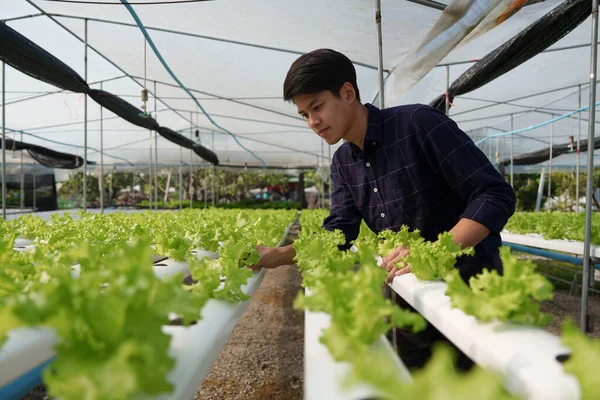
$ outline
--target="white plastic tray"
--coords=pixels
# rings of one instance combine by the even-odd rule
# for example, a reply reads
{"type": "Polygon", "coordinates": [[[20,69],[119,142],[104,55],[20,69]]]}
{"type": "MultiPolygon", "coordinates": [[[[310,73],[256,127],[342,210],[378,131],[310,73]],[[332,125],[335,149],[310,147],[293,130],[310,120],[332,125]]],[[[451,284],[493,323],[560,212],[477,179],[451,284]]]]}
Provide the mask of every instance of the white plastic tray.
{"type": "Polygon", "coordinates": [[[539,328],[497,322],[483,323],[459,310],[451,308],[450,298],[444,294],[446,290],[446,283],[441,281],[419,282],[413,273],[409,273],[395,278],[390,286],[443,334],[475,362],[482,367],[504,375],[507,390],[514,394],[530,400],[577,400],[581,397],[579,384],[573,376],[565,373],[560,363],[556,360],[556,356],[569,353],[568,349],[561,344],[559,338],[539,328]]]}
{"type": "MultiPolygon", "coordinates": [[[[501,233],[502,241],[508,243],[518,244],[527,246],[573,254],[580,256],[584,256],[584,243],[576,241],[556,240],[554,239],[548,240],[538,236],[505,233],[501,233]]],[[[591,244],[590,249],[590,255],[591,257],[600,259],[600,246],[591,244]]]]}
{"type": "MultiPolygon", "coordinates": [[[[328,349],[319,341],[322,331],[330,325],[331,318],[327,313],[305,311],[304,365],[304,400],[321,400],[325,399],[348,400],[360,400],[374,397],[377,391],[365,384],[359,385],[347,390],[343,389],[341,384],[350,370],[350,364],[346,362],[336,362],[331,356],[328,349]]],[[[373,350],[383,350],[389,352],[397,361],[398,375],[408,380],[411,379],[409,371],[397,356],[386,338],[382,336],[373,346],[373,350]]]]}

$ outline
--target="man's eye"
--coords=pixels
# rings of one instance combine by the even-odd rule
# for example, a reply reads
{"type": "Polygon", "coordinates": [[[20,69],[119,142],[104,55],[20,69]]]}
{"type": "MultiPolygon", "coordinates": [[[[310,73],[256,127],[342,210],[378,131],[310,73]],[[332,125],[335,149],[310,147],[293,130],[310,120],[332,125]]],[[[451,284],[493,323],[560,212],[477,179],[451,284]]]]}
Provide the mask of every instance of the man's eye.
{"type": "Polygon", "coordinates": [[[316,106],[312,109],[315,111],[319,111],[317,110],[321,109],[322,105],[321,104],[316,106]]]}

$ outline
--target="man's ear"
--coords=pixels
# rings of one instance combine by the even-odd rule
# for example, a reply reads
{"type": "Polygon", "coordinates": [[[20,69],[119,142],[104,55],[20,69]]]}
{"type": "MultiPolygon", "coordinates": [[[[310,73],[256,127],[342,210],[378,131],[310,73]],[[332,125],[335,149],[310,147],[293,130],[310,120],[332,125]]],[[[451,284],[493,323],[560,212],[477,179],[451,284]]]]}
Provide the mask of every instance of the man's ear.
{"type": "Polygon", "coordinates": [[[342,86],[340,90],[340,92],[341,98],[349,104],[351,104],[356,98],[356,93],[354,88],[352,84],[348,82],[345,82],[342,86]]]}

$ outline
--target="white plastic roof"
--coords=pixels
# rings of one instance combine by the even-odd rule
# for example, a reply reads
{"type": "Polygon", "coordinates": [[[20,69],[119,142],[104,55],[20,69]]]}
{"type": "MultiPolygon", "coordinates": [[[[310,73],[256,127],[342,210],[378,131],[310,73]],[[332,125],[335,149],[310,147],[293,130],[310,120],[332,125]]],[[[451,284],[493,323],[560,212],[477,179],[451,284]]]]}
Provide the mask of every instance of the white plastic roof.
{"type": "MultiPolygon", "coordinates": [[[[377,90],[377,56],[374,0],[265,0],[259,1],[221,0],[183,4],[133,6],[169,66],[219,125],[236,135],[242,143],[271,166],[301,166],[326,164],[329,150],[297,114],[294,106],[282,101],[282,85],[289,66],[301,53],[328,46],[344,53],[357,64],[358,82],[363,102],[371,101],[377,90]],[[210,39],[206,37],[253,44],[259,47],[210,39]],[[244,105],[222,98],[236,98],[244,105]]],[[[222,164],[261,165],[260,161],[239,146],[198,111],[195,102],[175,83],[148,46],[145,66],[143,35],[124,6],[61,3],[39,0],[2,0],[0,19],[47,14],[7,21],[8,25],[48,51],[84,76],[84,18],[88,18],[88,62],[87,79],[89,83],[104,81],[103,89],[120,96],[139,108],[141,85],[146,72],[148,90],[152,93],[156,82],[158,123],[189,136],[191,127],[200,129],[202,145],[215,150],[222,164]]],[[[551,48],[588,44],[580,48],[543,53],[478,90],[456,98],[450,114],[473,137],[510,130],[510,113],[514,113],[514,129],[531,126],[578,108],[578,85],[582,85],[582,105],[588,105],[590,23],[590,19],[551,48]]],[[[7,67],[6,108],[7,128],[25,132],[24,140],[61,151],[82,154],[83,138],[84,101],[81,94],[62,92],[17,102],[45,92],[58,92],[55,88],[7,67]]],[[[382,16],[384,68],[389,69],[425,35],[442,11],[402,0],[382,0],[382,16]]],[[[104,162],[123,166],[123,159],[140,166],[150,163],[150,133],[104,111],[103,132],[105,153],[104,162]]],[[[465,62],[481,58],[559,4],[559,0],[548,0],[526,7],[502,25],[449,54],[441,63],[465,62]]],[[[386,98],[386,106],[414,102],[427,103],[445,91],[446,67],[437,67],[410,91],[395,99],[386,98]]],[[[513,138],[514,156],[549,146],[551,127],[547,126],[513,138]]],[[[160,164],[179,164],[182,152],[184,163],[190,163],[190,152],[159,137],[158,160],[160,164]]],[[[100,150],[100,105],[88,100],[88,146],[100,150]]],[[[554,144],[568,142],[569,133],[577,138],[578,126],[576,117],[571,127],[570,118],[554,124],[554,144]]],[[[482,147],[495,160],[497,144],[501,159],[509,156],[509,138],[484,143],[482,147]]],[[[450,66],[450,83],[473,64],[469,62],[450,66]]],[[[554,164],[573,163],[572,156],[554,159],[554,164]]],[[[90,149],[88,158],[99,163],[101,154],[90,149]]],[[[581,138],[587,138],[587,121],[581,121],[581,138]]],[[[148,110],[154,111],[154,100],[151,94],[148,110]]],[[[193,155],[193,163],[201,163],[200,159],[193,155]]]]}

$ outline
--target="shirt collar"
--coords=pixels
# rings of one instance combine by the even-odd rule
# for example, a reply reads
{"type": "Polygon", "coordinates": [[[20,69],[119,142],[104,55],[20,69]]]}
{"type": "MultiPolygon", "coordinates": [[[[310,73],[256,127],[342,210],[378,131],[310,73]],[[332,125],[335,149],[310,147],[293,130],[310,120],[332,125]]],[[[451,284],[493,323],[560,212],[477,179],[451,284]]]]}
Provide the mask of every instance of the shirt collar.
{"type": "Polygon", "coordinates": [[[384,141],[382,119],[382,113],[380,109],[368,103],[364,105],[368,108],[368,116],[367,131],[365,135],[364,150],[362,153],[359,147],[351,143],[350,146],[353,158],[361,157],[363,152],[369,153],[371,148],[378,143],[383,143],[384,141]]]}
{"type": "Polygon", "coordinates": [[[368,141],[380,143],[384,142],[382,123],[382,113],[380,109],[368,103],[364,105],[368,108],[368,125],[366,134],[365,139],[365,143],[368,141]]]}

